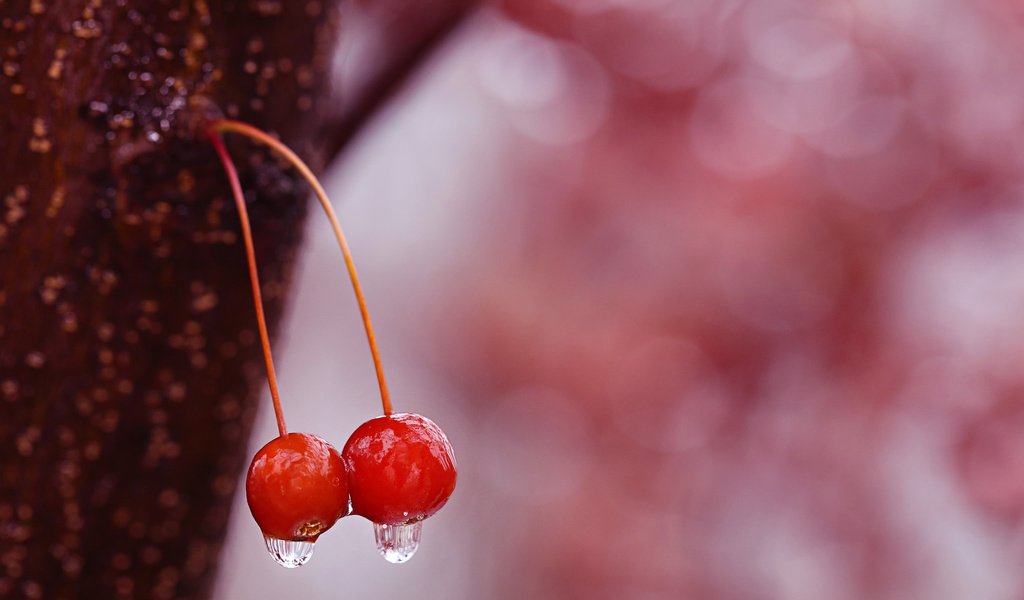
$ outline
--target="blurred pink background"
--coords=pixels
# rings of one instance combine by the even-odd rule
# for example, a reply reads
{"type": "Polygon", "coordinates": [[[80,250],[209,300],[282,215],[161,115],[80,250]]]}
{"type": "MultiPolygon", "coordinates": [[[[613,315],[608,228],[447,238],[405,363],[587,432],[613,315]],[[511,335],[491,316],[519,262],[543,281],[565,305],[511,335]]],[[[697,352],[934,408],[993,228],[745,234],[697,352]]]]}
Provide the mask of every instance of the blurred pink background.
{"type": "MultiPolygon", "coordinates": [[[[239,496],[216,598],[588,598],[751,600],[998,600],[1024,597],[1024,209],[1024,8],[1002,0],[863,0],[846,2],[615,0],[511,0],[473,15],[328,173],[327,183],[348,231],[379,335],[397,409],[426,414],[447,430],[460,460],[459,487],[447,508],[426,522],[420,551],[407,565],[389,565],[377,556],[369,522],[346,518],[319,542],[312,562],[296,572],[275,566],[239,496]]],[[[356,425],[380,412],[373,371],[339,256],[325,221],[315,213],[281,348],[282,389],[292,426],[323,435],[340,447],[356,425]]],[[[338,97],[373,64],[375,18],[365,4],[351,7],[335,70],[338,97]]],[[[273,436],[273,415],[264,404],[252,450],[273,436]]]]}

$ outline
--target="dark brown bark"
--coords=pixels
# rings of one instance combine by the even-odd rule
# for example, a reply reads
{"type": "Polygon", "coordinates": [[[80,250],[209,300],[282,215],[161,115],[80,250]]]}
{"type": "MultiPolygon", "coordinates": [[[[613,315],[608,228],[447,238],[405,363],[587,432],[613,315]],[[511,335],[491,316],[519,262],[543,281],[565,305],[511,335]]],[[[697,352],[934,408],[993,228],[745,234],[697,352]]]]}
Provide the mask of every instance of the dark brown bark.
{"type": "MultiPolygon", "coordinates": [[[[274,131],[316,165],[326,157],[306,143],[322,120],[323,78],[338,29],[336,2],[275,0],[162,2],[33,0],[0,2],[0,512],[0,597],[59,598],[205,598],[209,593],[233,495],[247,460],[245,449],[257,398],[265,386],[237,221],[222,172],[200,130],[204,119],[225,114],[274,131]]],[[[233,140],[250,203],[258,259],[271,323],[280,312],[305,213],[306,189],[261,150],[233,140]]],[[[396,56],[406,62],[417,44],[398,41],[396,56]]],[[[364,106],[362,118],[341,117],[352,130],[371,110],[364,106]]],[[[392,76],[390,62],[382,66],[378,80],[392,76]]]]}

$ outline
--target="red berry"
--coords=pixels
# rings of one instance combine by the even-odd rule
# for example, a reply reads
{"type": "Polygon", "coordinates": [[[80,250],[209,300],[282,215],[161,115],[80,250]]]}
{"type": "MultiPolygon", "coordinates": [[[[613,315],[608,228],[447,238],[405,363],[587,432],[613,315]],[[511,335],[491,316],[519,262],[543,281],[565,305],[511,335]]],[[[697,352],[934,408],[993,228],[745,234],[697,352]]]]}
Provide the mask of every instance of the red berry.
{"type": "Polygon", "coordinates": [[[319,437],[303,433],[290,433],[271,441],[257,452],[249,468],[246,483],[246,497],[254,518],[265,535],[282,540],[314,540],[348,512],[348,485],[345,463],[335,448],[319,437]]]}
{"type": "Polygon", "coordinates": [[[420,521],[434,514],[446,503],[456,485],[457,467],[452,447],[442,430],[433,421],[421,416],[407,413],[378,417],[364,423],[354,432],[345,445],[342,453],[347,465],[353,512],[379,524],[395,525],[420,521]]]}

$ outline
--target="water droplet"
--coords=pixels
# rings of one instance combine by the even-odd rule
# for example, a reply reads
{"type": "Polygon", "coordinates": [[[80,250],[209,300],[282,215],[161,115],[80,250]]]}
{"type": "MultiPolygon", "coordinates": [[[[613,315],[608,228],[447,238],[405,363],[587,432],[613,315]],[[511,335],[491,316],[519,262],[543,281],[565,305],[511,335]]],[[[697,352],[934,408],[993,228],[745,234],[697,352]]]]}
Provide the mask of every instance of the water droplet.
{"type": "Polygon", "coordinates": [[[312,556],[314,551],[314,543],[310,541],[295,541],[283,540],[268,536],[264,536],[266,546],[271,555],[277,563],[287,568],[296,568],[307,563],[312,556]]]}
{"type": "Polygon", "coordinates": [[[374,523],[374,532],[378,550],[383,557],[389,562],[396,564],[408,561],[416,552],[420,543],[422,528],[422,520],[415,523],[400,525],[390,525],[374,523]]]}

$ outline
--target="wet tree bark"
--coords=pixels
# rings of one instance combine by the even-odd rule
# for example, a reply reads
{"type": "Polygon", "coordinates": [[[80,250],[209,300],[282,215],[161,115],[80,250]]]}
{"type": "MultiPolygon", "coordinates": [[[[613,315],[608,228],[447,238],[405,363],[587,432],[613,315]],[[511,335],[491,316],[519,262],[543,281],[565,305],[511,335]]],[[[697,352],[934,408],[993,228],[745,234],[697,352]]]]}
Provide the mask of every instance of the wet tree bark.
{"type": "MultiPolygon", "coordinates": [[[[0,597],[53,598],[206,598],[209,594],[233,496],[247,460],[245,450],[256,401],[265,386],[237,221],[223,174],[201,131],[203,120],[221,115],[241,119],[277,133],[316,166],[339,148],[338,137],[321,128],[325,120],[347,138],[364,114],[326,116],[324,79],[339,29],[339,8],[334,0],[181,1],[144,3],[127,0],[0,0],[0,449],[0,597]]],[[[280,314],[306,211],[306,189],[259,148],[231,139],[247,191],[270,323],[280,314]]],[[[430,8],[443,14],[388,46],[394,55],[364,92],[381,96],[438,32],[464,12],[465,2],[440,2],[430,8]]]]}

